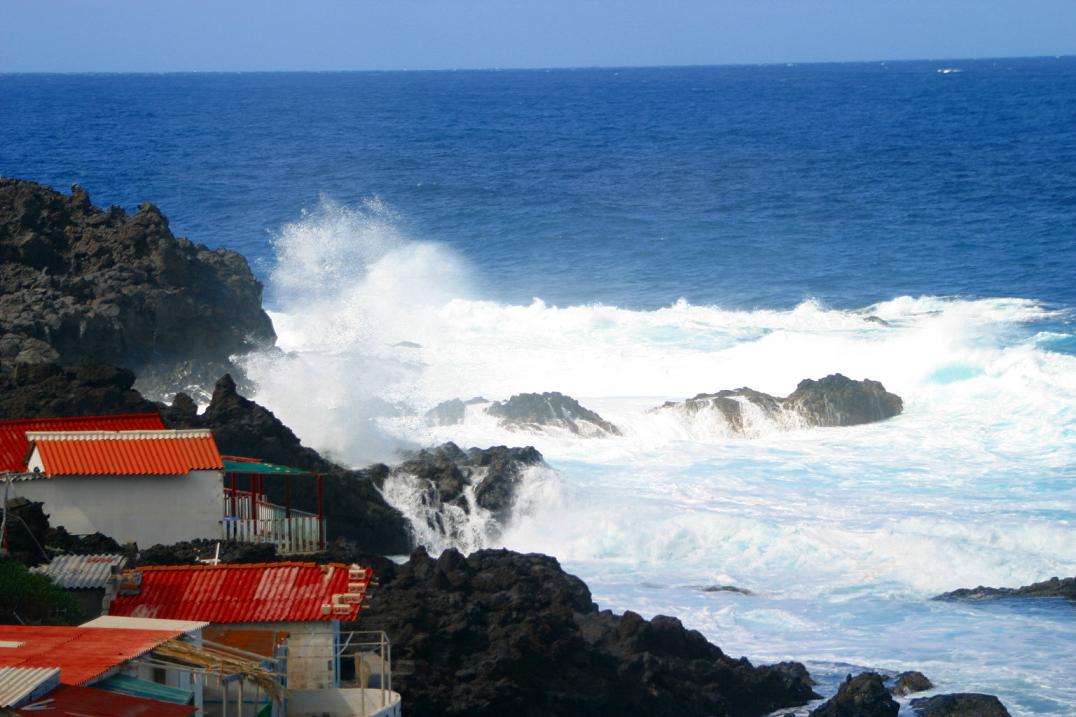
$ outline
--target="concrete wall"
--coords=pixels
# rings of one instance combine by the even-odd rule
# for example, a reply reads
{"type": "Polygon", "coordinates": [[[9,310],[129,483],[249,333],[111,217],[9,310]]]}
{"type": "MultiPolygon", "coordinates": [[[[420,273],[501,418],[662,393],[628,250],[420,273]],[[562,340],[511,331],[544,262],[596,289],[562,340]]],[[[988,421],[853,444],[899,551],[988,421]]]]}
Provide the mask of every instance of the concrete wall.
{"type": "Polygon", "coordinates": [[[402,714],[400,695],[394,692],[371,689],[354,689],[314,690],[290,690],[287,717],[323,717],[327,714],[331,717],[398,717],[402,714]]]}
{"type": "Polygon", "coordinates": [[[287,673],[289,689],[302,689],[313,690],[337,687],[337,663],[335,655],[339,632],[339,621],[333,621],[261,623],[242,623],[223,625],[218,627],[263,630],[288,633],[287,673]]]}
{"type": "Polygon", "coordinates": [[[12,482],[12,495],[42,502],[53,526],[61,525],[74,534],[100,532],[122,543],[135,542],[142,548],[159,543],[167,544],[199,538],[220,538],[223,507],[223,476],[219,471],[194,471],[185,476],[81,476],[46,478],[12,482]]]}

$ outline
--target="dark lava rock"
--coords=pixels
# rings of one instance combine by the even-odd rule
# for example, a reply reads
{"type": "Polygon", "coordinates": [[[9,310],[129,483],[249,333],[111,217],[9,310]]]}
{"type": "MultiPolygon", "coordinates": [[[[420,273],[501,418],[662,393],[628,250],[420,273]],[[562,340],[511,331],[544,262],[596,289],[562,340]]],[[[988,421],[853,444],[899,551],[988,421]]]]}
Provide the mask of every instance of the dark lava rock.
{"type": "Polygon", "coordinates": [[[693,398],[680,402],[667,402],[656,410],[676,410],[689,414],[710,410],[720,411],[724,416],[733,434],[744,437],[752,435],[751,428],[744,416],[744,402],[752,404],[778,424],[816,426],[848,426],[884,420],[900,414],[903,408],[902,398],[886,391],[880,382],[869,380],[855,381],[840,374],[834,374],[819,380],[806,379],[800,382],[795,391],[783,399],[745,387],[711,394],[698,394],[693,398]]]}
{"type": "Polygon", "coordinates": [[[952,601],[972,601],[1002,598],[1061,598],[1076,603],[1076,577],[1063,578],[1053,577],[1047,580],[1016,588],[998,588],[979,586],[975,588],[962,588],[935,596],[933,600],[952,601]]]}
{"type": "Polygon", "coordinates": [[[193,540],[169,545],[155,545],[139,551],[131,567],[153,565],[178,565],[195,564],[200,561],[217,557],[219,548],[219,559],[224,563],[253,563],[274,562],[278,560],[275,546],[267,543],[256,544],[232,541],[223,541],[207,539],[193,540]]]}
{"type": "Polygon", "coordinates": [[[911,700],[911,705],[915,713],[920,717],[1010,717],[1009,713],[997,697],[992,695],[972,693],[955,693],[911,700]]]}
{"type": "Polygon", "coordinates": [[[506,401],[493,403],[486,410],[489,414],[499,418],[503,426],[514,428],[532,428],[540,426],[552,426],[567,429],[573,433],[588,436],[621,435],[619,429],[596,413],[582,406],[573,398],[557,392],[549,392],[540,394],[530,393],[514,395],[506,401]]]}
{"type": "Polygon", "coordinates": [[[881,421],[900,414],[903,409],[902,399],[897,395],[887,392],[880,382],[869,380],[855,381],[840,374],[833,374],[817,381],[809,379],[800,382],[795,391],[784,400],[785,406],[806,419],[811,426],[847,426],[881,421]]]}
{"type": "Polygon", "coordinates": [[[892,694],[899,696],[903,696],[932,689],[934,685],[923,673],[916,671],[907,671],[901,673],[896,676],[894,685],[891,690],[892,694]]]}
{"type": "Polygon", "coordinates": [[[837,694],[810,713],[810,717],[896,717],[899,711],[899,704],[893,700],[889,691],[885,688],[882,676],[871,671],[854,677],[850,676],[839,688],[837,694]]]}
{"type": "Polygon", "coordinates": [[[465,452],[452,442],[436,447],[408,454],[403,462],[394,468],[385,470],[384,479],[393,474],[407,474],[422,481],[423,503],[428,509],[430,527],[443,533],[449,529],[446,522],[440,516],[446,505],[453,505],[469,513],[471,508],[464,495],[465,488],[473,487],[476,506],[492,512],[494,518],[503,525],[510,515],[517,489],[523,479],[525,467],[544,463],[541,454],[532,447],[514,447],[496,446],[485,449],[472,448],[465,452]]]}
{"type": "MultiPolygon", "coordinates": [[[[162,417],[170,428],[211,428],[221,454],[255,458],[268,462],[323,474],[328,538],[352,541],[366,551],[385,554],[407,554],[413,546],[410,529],[404,516],[386,502],[374,483],[388,469],[381,465],[359,470],[345,469],[324,458],[311,448],[302,445],[298,437],[269,410],[240,395],[230,375],[225,375],[216,383],[210,403],[203,414],[198,415],[190,398],[182,394],[177,395],[171,407],[162,406],[162,417]]],[[[316,482],[311,478],[299,478],[291,481],[291,500],[294,508],[313,512],[317,507],[316,482]]],[[[284,489],[283,480],[266,480],[266,491],[271,501],[283,502],[284,489]]]]}
{"type": "Polygon", "coordinates": [[[85,190],[76,186],[68,197],[34,182],[0,178],[0,361],[76,363],[90,361],[124,365],[142,371],[201,362],[226,366],[230,356],[275,342],[271,321],[261,307],[262,289],[241,254],[221,249],[214,250],[173,235],[167,221],[156,207],[146,202],[133,216],[116,207],[103,211],[92,205],[85,190]]]}
{"type": "Polygon", "coordinates": [[[53,363],[15,363],[7,365],[0,364],[0,419],[39,418],[43,417],[156,412],[157,406],[143,397],[133,386],[136,377],[131,371],[101,364],[83,365],[65,368],[53,363]]]}
{"type": "Polygon", "coordinates": [[[463,422],[465,416],[466,406],[462,400],[458,399],[452,399],[443,402],[426,412],[425,417],[427,424],[434,426],[455,425],[463,422]]]}
{"type": "Polygon", "coordinates": [[[702,592],[711,593],[731,593],[746,596],[753,596],[756,594],[750,590],[732,585],[712,585],[699,588],[702,592]]]}
{"type": "Polygon", "coordinates": [[[71,535],[61,526],[51,526],[49,514],[45,513],[41,502],[30,501],[24,498],[14,498],[7,502],[9,524],[8,529],[8,545],[10,558],[28,566],[37,565],[49,561],[54,555],[62,553],[83,554],[120,553],[125,550],[118,542],[100,533],[80,536],[71,535]]]}
{"type": "Polygon", "coordinates": [[[564,717],[614,715],[698,716],[763,715],[780,708],[803,704],[814,697],[806,670],[796,662],[755,668],[745,659],[733,659],[673,618],[659,617],[650,622],[631,612],[619,617],[597,609],[584,582],[564,572],[554,558],[495,550],[478,551],[466,558],[453,549],[434,560],[420,549],[388,579],[383,578],[370,610],[360,618],[360,629],[384,629],[393,643],[394,685],[403,696],[405,713],[417,717],[447,716],[490,717],[516,714],[531,717],[564,717]]]}
{"type": "Polygon", "coordinates": [[[873,323],[886,327],[891,327],[891,324],[887,321],[877,316],[873,315],[869,315],[864,318],[864,322],[873,323]]]}

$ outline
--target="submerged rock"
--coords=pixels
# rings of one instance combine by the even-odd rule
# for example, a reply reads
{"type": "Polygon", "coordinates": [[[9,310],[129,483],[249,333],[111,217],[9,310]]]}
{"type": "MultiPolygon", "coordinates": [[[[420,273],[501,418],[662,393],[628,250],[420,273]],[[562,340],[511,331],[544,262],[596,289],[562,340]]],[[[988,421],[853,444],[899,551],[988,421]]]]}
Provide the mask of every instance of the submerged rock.
{"type": "Polygon", "coordinates": [[[106,211],[93,207],[85,190],[76,186],[67,197],[35,182],[0,178],[0,361],[79,363],[88,360],[127,366],[139,372],[152,369],[167,372],[169,366],[202,362],[226,366],[230,356],[275,342],[271,321],[261,306],[262,289],[242,255],[223,249],[214,250],[173,235],[166,219],[156,207],[146,202],[131,216],[115,206],[106,211]]]}
{"type": "Polygon", "coordinates": [[[902,398],[886,391],[880,382],[869,380],[856,381],[839,374],[834,374],[819,380],[806,379],[800,382],[795,391],[785,398],[776,397],[747,387],[710,394],[700,394],[681,402],[667,402],[656,410],[675,410],[690,416],[712,410],[721,412],[733,436],[748,437],[758,434],[758,419],[783,428],[850,426],[884,420],[900,414],[903,409],[902,398]]]}
{"type": "Polygon", "coordinates": [[[916,671],[907,671],[901,673],[896,676],[894,685],[891,690],[892,694],[899,696],[903,696],[932,689],[934,685],[923,673],[916,671]]]}
{"type": "Polygon", "coordinates": [[[555,558],[497,550],[481,550],[466,557],[451,549],[435,560],[420,549],[389,578],[384,576],[375,597],[376,609],[362,615],[358,628],[385,630],[393,642],[394,684],[403,696],[405,713],[419,717],[434,715],[488,717],[516,714],[534,717],[592,717],[597,715],[726,716],[764,715],[777,709],[803,704],[815,697],[806,668],[795,662],[757,668],[745,659],[733,659],[673,618],[660,616],[648,621],[629,611],[622,616],[598,611],[584,582],[562,570],[555,558]]]}
{"type": "Polygon", "coordinates": [[[992,695],[973,693],[957,693],[934,696],[927,698],[913,699],[910,703],[917,717],[1010,717],[1010,714],[997,697],[992,695]]]}
{"type": "Polygon", "coordinates": [[[899,705],[884,686],[884,681],[881,675],[871,672],[866,672],[853,677],[849,675],[846,681],[840,686],[836,695],[811,712],[809,717],[896,717],[899,711],[899,705]]]}
{"type": "Polygon", "coordinates": [[[500,424],[506,427],[530,429],[549,426],[566,429],[576,434],[588,436],[622,435],[619,429],[596,413],[584,407],[575,399],[557,392],[547,392],[541,394],[531,393],[517,394],[505,401],[494,402],[486,409],[487,413],[500,419],[500,424]]]}
{"type": "Polygon", "coordinates": [[[1076,577],[1064,578],[1053,577],[1047,580],[1016,588],[998,588],[979,586],[975,588],[962,588],[935,596],[933,600],[948,601],[972,601],[1002,598],[1061,598],[1076,603],[1076,577]]]}
{"type": "Polygon", "coordinates": [[[467,401],[463,401],[457,398],[442,402],[425,413],[425,419],[428,425],[435,426],[455,425],[464,422],[467,406],[490,402],[478,396],[467,401]]]}
{"type": "Polygon", "coordinates": [[[699,588],[701,591],[707,593],[732,593],[747,596],[752,596],[756,595],[753,591],[733,585],[712,585],[699,588]]]}

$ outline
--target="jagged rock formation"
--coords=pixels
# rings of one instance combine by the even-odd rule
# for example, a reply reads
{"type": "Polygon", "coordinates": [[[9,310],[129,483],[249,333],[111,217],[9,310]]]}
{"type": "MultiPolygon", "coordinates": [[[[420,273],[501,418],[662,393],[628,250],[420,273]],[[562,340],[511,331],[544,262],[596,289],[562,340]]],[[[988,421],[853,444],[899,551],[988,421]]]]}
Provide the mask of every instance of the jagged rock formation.
{"type": "Polygon", "coordinates": [[[426,412],[425,419],[428,425],[434,426],[457,425],[464,421],[467,406],[479,404],[491,403],[485,399],[480,397],[476,397],[466,401],[457,398],[445,401],[426,412]]]}
{"type": "Polygon", "coordinates": [[[261,307],[262,290],[241,254],[221,249],[212,250],[171,234],[167,220],[155,206],[145,202],[133,216],[114,206],[105,212],[93,206],[86,191],[76,185],[68,197],[33,182],[0,178],[0,362],[56,362],[66,365],[89,361],[128,366],[144,377],[147,371],[198,373],[201,366],[226,366],[230,356],[276,340],[270,320],[261,307]]]}
{"type": "Polygon", "coordinates": [[[566,717],[608,715],[692,716],[763,715],[780,708],[803,704],[814,697],[806,670],[798,662],[755,668],[745,659],[730,658],[695,631],[686,630],[675,618],[659,617],[650,622],[631,612],[618,616],[598,611],[584,582],[564,572],[553,557],[484,550],[465,557],[451,549],[435,560],[420,549],[391,575],[382,575],[382,587],[374,594],[376,608],[360,617],[360,629],[385,629],[394,645],[394,686],[403,694],[405,713],[419,717],[443,716],[498,717],[511,714],[566,717]]]}
{"type": "MultiPolygon", "coordinates": [[[[225,375],[215,385],[210,403],[202,414],[197,414],[193,399],[178,393],[171,406],[162,406],[162,416],[168,426],[175,428],[210,428],[222,454],[244,456],[324,474],[328,535],[330,539],[342,538],[356,543],[364,550],[386,554],[406,554],[413,546],[407,522],[401,513],[387,503],[375,486],[375,480],[382,479],[388,468],[377,465],[361,470],[348,470],[324,458],[311,448],[302,445],[298,437],[269,410],[240,395],[231,375],[225,375]]],[[[291,496],[293,507],[309,511],[316,509],[316,493],[313,481],[292,481],[291,496]]],[[[283,501],[282,486],[271,480],[266,487],[270,500],[283,501]]]]}
{"type": "Polygon", "coordinates": [[[17,363],[4,365],[0,362],[0,420],[7,419],[145,412],[157,411],[157,405],[147,400],[133,387],[135,376],[131,371],[105,365],[83,365],[65,369],[53,363],[17,363]]]}
{"type": "Polygon", "coordinates": [[[884,681],[881,675],[871,672],[866,672],[853,677],[849,675],[846,681],[840,686],[836,695],[811,712],[809,717],[897,717],[899,710],[899,705],[884,686],[884,681]]]}
{"type": "Polygon", "coordinates": [[[891,693],[898,696],[903,696],[932,689],[934,685],[924,674],[918,671],[906,671],[897,675],[891,693]]]}
{"type": "Polygon", "coordinates": [[[917,717],[1010,717],[1010,714],[997,697],[992,695],[973,693],[955,693],[911,700],[911,705],[917,717]]]}
{"type": "Polygon", "coordinates": [[[557,392],[548,392],[540,394],[530,393],[517,394],[505,401],[494,402],[486,409],[487,413],[500,419],[501,425],[510,428],[533,429],[537,427],[556,427],[568,430],[576,434],[587,436],[620,435],[619,429],[596,413],[584,407],[575,399],[557,392]]]}
{"type": "Polygon", "coordinates": [[[701,394],[681,402],[667,402],[655,411],[674,410],[690,416],[706,411],[717,411],[723,415],[732,435],[744,437],[754,436],[757,430],[755,413],[765,420],[784,428],[848,426],[880,421],[900,414],[903,409],[902,398],[886,391],[880,382],[869,380],[856,381],[839,374],[834,374],[819,380],[806,379],[800,382],[795,391],[784,399],[745,387],[711,394],[701,394]]]}
{"type": "Polygon", "coordinates": [[[1076,577],[1064,578],[1053,577],[1047,580],[1016,588],[998,588],[979,586],[975,588],[963,588],[941,594],[931,599],[945,601],[971,601],[1001,598],[1062,598],[1076,604],[1076,577]]]}

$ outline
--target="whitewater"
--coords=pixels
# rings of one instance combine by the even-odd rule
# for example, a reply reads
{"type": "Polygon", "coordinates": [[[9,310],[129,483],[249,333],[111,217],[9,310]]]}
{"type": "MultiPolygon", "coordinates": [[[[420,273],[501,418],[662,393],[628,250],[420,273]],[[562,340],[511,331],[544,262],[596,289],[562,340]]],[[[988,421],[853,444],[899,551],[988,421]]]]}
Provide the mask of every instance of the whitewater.
{"type": "Polygon", "coordinates": [[[1014,715],[1076,715],[1076,626],[1070,605],[1049,601],[966,604],[929,601],[940,592],[975,585],[1015,586],[1076,572],[1076,365],[1072,309],[1026,298],[935,296],[880,297],[873,305],[838,310],[810,297],[787,309],[732,310],[675,299],[653,311],[599,304],[566,306],[496,301],[468,259],[441,243],[411,240],[388,204],[373,198],[356,208],[325,202],[275,231],[269,286],[279,347],[245,360],[257,401],[272,408],[309,445],[351,465],[397,461],[401,450],[453,441],[462,446],[535,445],[549,466],[530,469],[507,526],[480,510],[457,514],[453,536],[429,530],[405,477],[388,482],[385,495],[411,519],[418,539],[430,549],[500,547],[551,554],[587,582],[601,608],[675,615],[730,653],[757,661],[803,660],[828,694],[849,671],[921,669],[943,690],[997,693],[1014,715]],[[666,401],[743,386],[785,396],[801,380],[836,373],[878,380],[905,400],[902,416],[869,426],[807,429],[753,418],[747,438],[732,436],[718,415],[649,411],[666,401]],[[561,391],[620,427],[623,436],[586,439],[557,429],[511,431],[475,408],[459,426],[429,426],[422,415],[436,404],[452,398],[501,400],[519,392],[561,391]],[[750,593],[714,589],[729,585],[750,593]]]}

